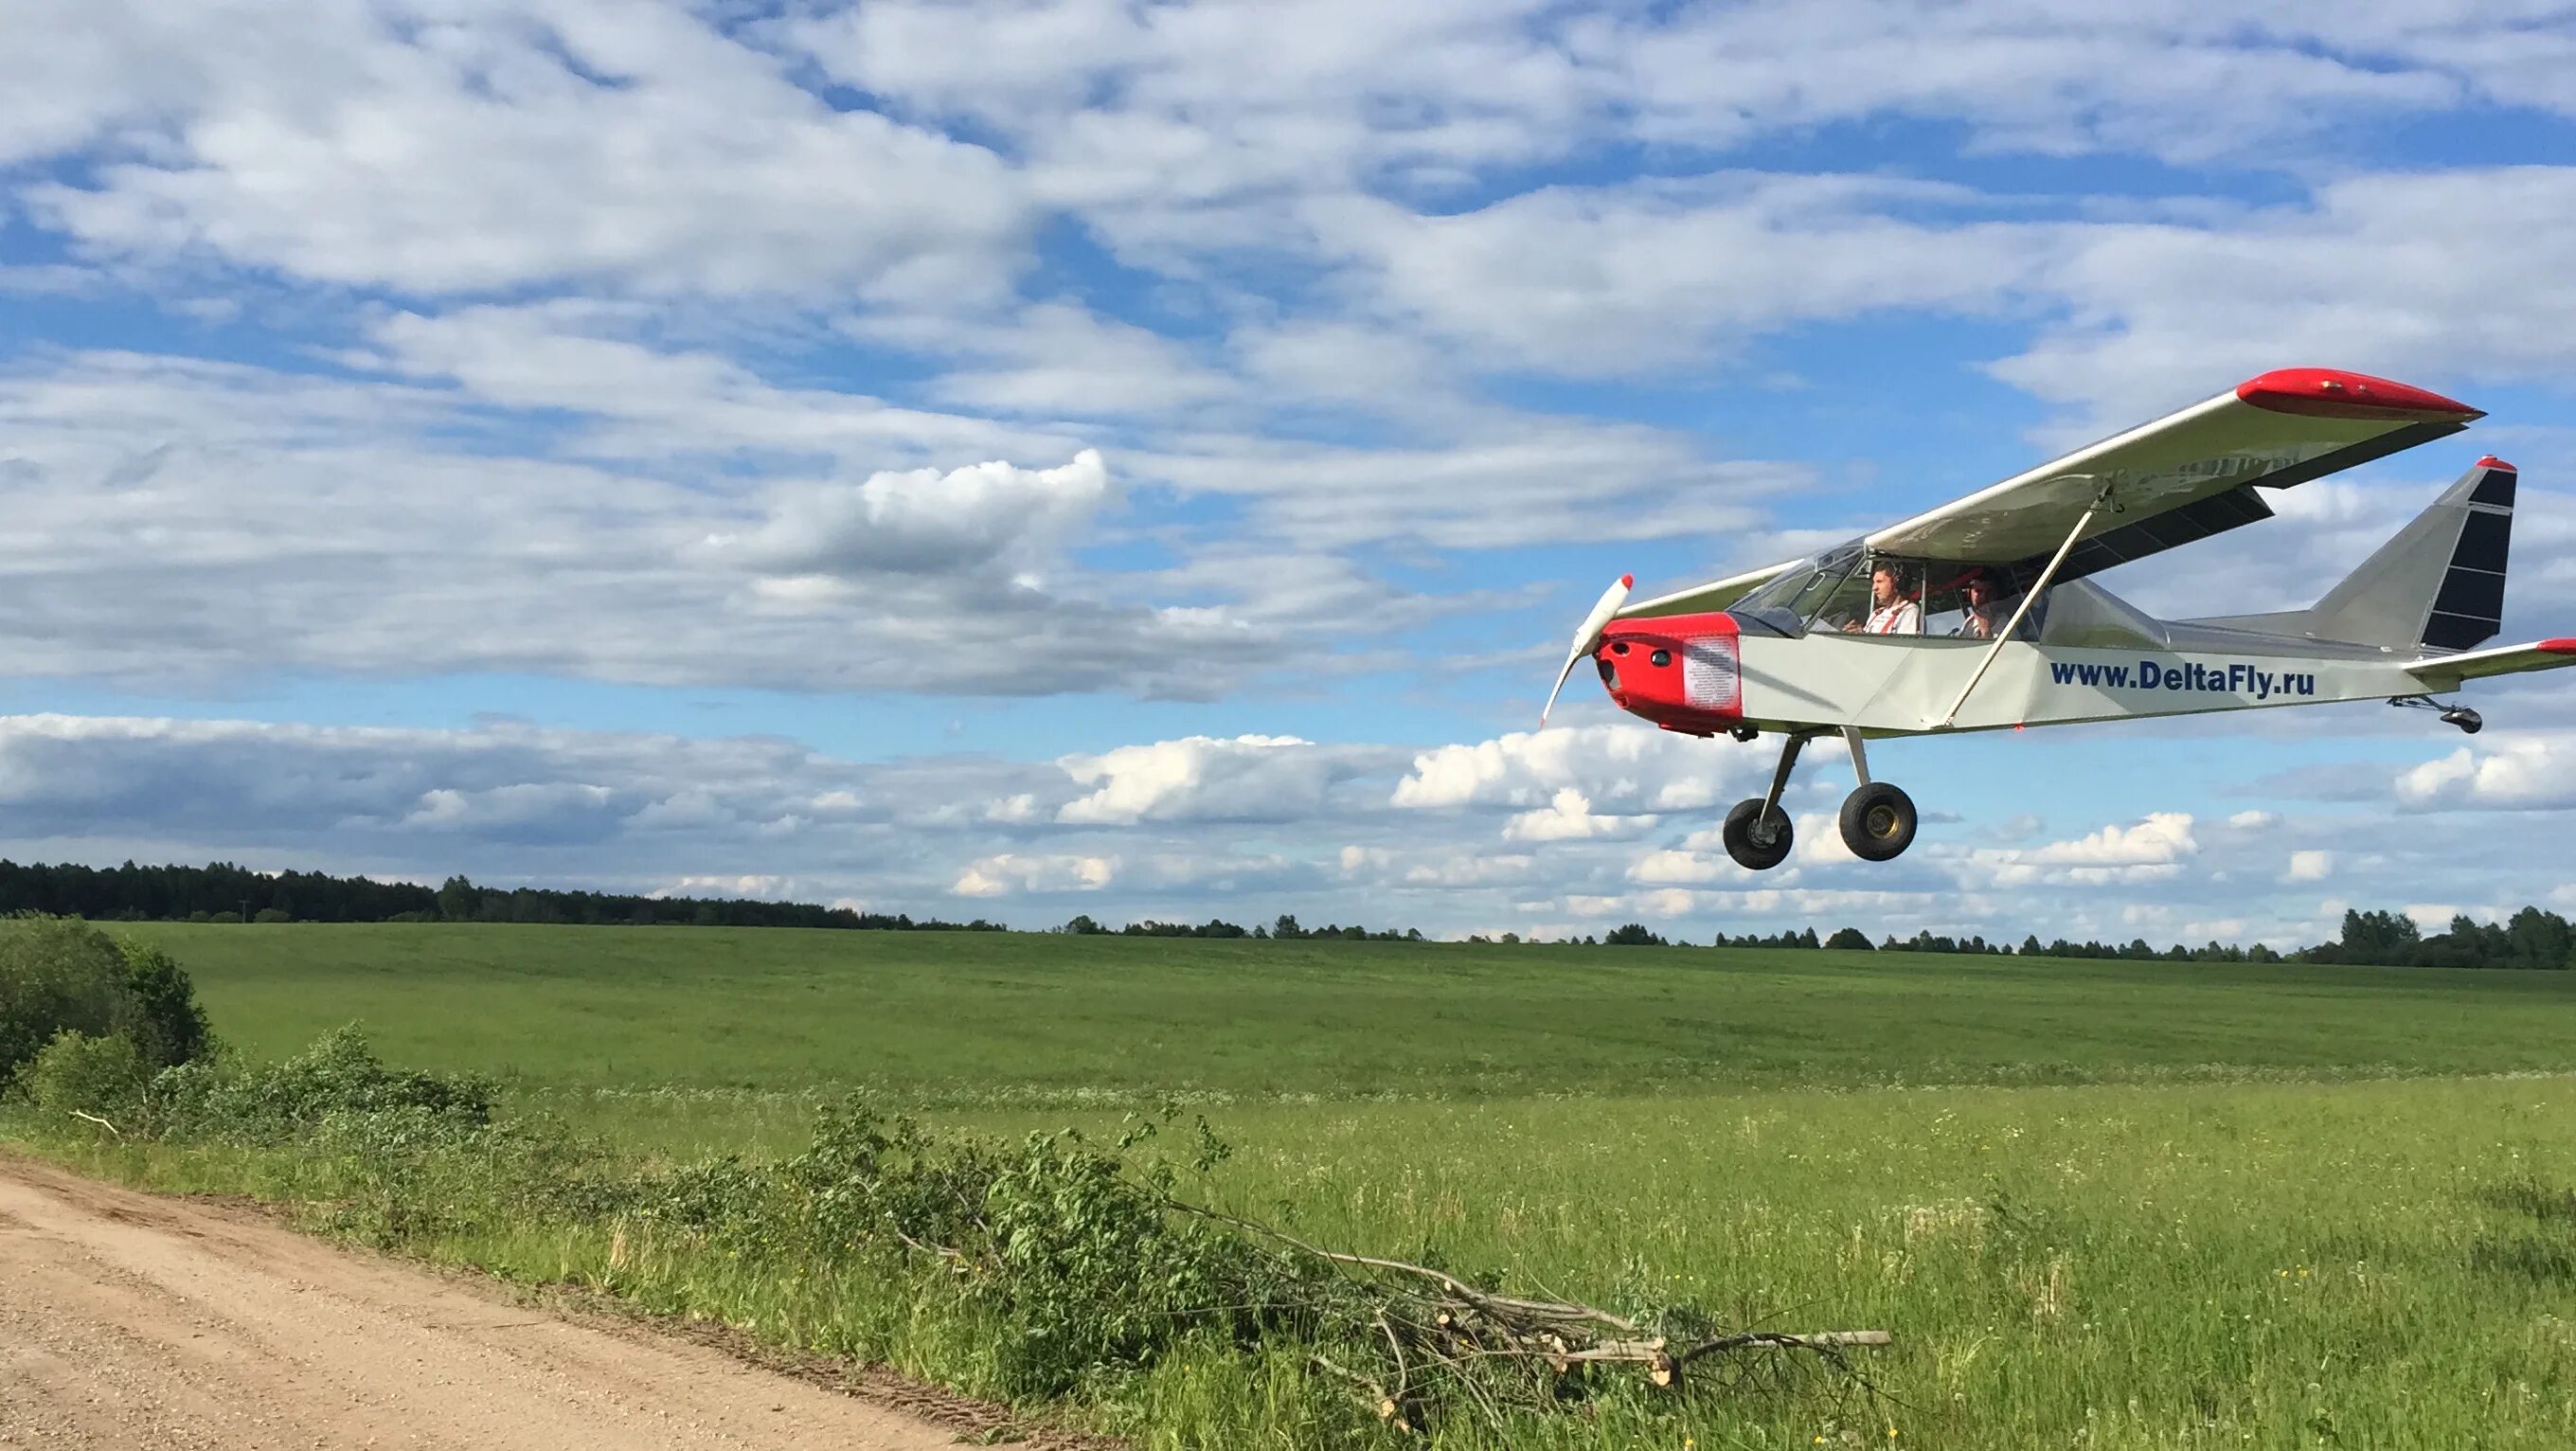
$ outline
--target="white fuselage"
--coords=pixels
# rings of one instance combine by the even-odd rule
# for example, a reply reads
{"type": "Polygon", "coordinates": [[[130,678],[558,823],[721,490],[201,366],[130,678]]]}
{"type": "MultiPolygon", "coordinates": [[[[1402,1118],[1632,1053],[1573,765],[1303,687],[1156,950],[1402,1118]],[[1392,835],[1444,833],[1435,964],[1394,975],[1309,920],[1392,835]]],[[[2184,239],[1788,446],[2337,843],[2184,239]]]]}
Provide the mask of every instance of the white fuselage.
{"type": "Polygon", "coordinates": [[[1740,640],[1743,719],[1768,728],[1855,726],[1869,734],[1913,733],[1944,729],[1976,730],[2388,698],[2419,694],[2425,686],[2405,668],[2417,658],[2390,653],[2375,659],[2289,653],[2268,639],[2255,649],[2174,648],[2160,645],[2085,647],[2008,641],[1950,720],[1951,709],[1994,645],[1986,640],[1817,633],[1791,639],[1748,634],[1740,640]]]}

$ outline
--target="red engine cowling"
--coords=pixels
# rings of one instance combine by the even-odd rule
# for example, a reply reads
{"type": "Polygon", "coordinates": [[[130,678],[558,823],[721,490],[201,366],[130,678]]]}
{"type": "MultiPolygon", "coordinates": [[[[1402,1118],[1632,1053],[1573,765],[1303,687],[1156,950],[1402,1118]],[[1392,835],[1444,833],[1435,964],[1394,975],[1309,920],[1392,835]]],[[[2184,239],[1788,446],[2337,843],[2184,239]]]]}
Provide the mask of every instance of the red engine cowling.
{"type": "Polygon", "coordinates": [[[1613,621],[1592,655],[1613,701],[1623,709],[1671,730],[1711,736],[1744,719],[1738,622],[1724,612],[1613,621]]]}

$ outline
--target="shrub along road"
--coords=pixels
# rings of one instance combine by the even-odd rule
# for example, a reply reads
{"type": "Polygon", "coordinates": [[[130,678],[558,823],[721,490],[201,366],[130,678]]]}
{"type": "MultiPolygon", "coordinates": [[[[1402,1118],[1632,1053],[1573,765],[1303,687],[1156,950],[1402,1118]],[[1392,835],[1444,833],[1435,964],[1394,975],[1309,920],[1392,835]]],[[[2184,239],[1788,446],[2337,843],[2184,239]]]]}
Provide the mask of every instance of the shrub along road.
{"type": "Polygon", "coordinates": [[[742,1363],[717,1350],[622,1326],[548,1313],[392,1262],[352,1253],[215,1205],[129,1193],[10,1156],[0,1159],[0,1368],[0,1446],[237,1448],[431,1445],[497,1451],[575,1446],[833,1448],[837,1451],[907,1451],[958,1444],[954,1433],[891,1409],[742,1363]]]}

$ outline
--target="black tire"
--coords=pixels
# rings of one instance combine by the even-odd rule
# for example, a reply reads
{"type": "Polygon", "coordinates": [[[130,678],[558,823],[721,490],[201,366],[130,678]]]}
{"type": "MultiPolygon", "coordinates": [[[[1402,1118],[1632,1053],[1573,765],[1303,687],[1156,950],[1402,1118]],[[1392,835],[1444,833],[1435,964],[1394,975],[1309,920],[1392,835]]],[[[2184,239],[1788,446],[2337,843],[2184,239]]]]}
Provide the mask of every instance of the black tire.
{"type": "Polygon", "coordinates": [[[1765,803],[1762,798],[1747,798],[1731,809],[1724,821],[1722,839],[1729,856],[1741,866],[1754,871],[1768,870],[1781,864],[1790,854],[1794,838],[1793,827],[1785,811],[1774,806],[1765,822],[1767,840],[1757,840],[1754,829],[1756,819],[1762,816],[1765,803]]]}
{"type": "Polygon", "coordinates": [[[1915,838],[1918,822],[1916,808],[1904,791],[1886,782],[1873,782],[1856,789],[1846,800],[1840,812],[1840,831],[1846,846],[1857,856],[1866,861],[1888,861],[1902,854],[1915,838]]]}

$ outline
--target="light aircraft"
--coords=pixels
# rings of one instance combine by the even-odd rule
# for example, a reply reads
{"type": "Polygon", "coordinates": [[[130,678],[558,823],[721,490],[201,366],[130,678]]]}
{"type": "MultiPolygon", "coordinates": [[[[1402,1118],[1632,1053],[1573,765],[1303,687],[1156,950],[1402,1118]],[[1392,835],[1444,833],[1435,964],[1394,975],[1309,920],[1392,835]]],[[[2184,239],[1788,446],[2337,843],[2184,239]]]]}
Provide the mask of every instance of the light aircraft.
{"type": "Polygon", "coordinates": [[[2273,516],[2263,497],[2457,432],[2483,413],[2420,388],[2346,371],[2295,367],[2266,373],[2210,399],[1821,553],[1631,604],[1632,575],[1611,586],[1578,631],[1540,723],[1586,655],[1617,705],[1670,731],[1751,741],[1766,730],[1785,739],[1768,794],[1737,803],[1721,831],[1729,856],[1751,870],[1774,868],[1790,854],[1794,831],[1781,799],[1805,743],[1839,733],[1860,781],[1840,810],[1840,834],[1857,857],[1882,862],[1903,853],[1916,835],[1917,809],[1903,790],[1869,776],[1866,739],[2375,699],[2436,710],[2443,721],[2471,733],[2483,725],[2474,709],[2433,699],[2477,678],[2576,664],[2576,637],[2478,650],[2500,627],[2517,470],[2488,455],[2311,607],[2289,612],[2167,620],[2141,613],[2087,576],[2273,516]]]}

